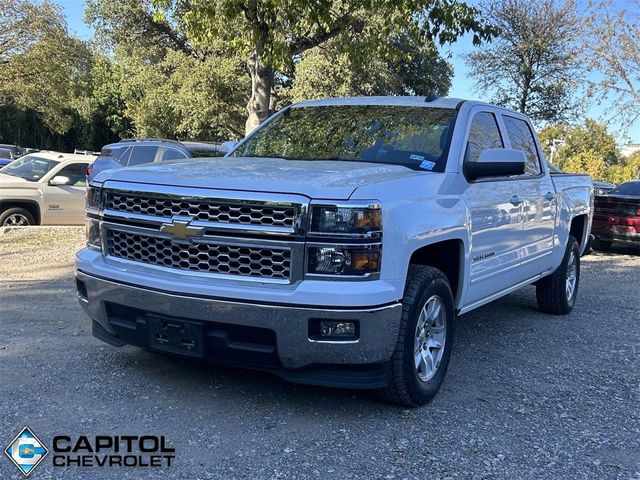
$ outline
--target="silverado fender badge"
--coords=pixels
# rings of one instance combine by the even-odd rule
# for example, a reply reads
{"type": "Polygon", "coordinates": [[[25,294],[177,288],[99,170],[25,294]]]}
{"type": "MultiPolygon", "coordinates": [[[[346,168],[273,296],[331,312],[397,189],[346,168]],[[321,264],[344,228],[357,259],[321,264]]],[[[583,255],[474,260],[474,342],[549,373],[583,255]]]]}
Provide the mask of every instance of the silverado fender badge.
{"type": "Polygon", "coordinates": [[[189,238],[201,236],[205,228],[192,226],[190,224],[194,218],[177,216],[172,218],[171,223],[162,224],[160,228],[160,232],[173,236],[173,240],[186,240],[189,238]]]}
{"type": "Polygon", "coordinates": [[[473,257],[473,261],[475,262],[491,257],[495,255],[495,253],[494,251],[490,251],[473,257]]]}

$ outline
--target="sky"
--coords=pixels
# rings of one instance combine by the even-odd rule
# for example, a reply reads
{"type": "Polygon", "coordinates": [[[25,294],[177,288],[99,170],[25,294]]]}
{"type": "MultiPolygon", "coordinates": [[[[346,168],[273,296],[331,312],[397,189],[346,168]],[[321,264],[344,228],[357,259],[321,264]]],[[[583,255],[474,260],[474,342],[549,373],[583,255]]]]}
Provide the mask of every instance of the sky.
{"type": "MultiPolygon", "coordinates": [[[[468,34],[462,37],[456,42],[450,46],[442,49],[442,54],[449,56],[448,60],[454,65],[454,76],[449,96],[459,98],[469,99],[488,100],[487,98],[482,98],[481,94],[473,89],[473,78],[468,75],[469,71],[463,59],[463,55],[473,49],[472,40],[472,35],[468,34]]],[[[92,36],[92,29],[84,23],[85,0],[58,0],[57,2],[64,10],[70,31],[80,38],[87,39],[92,36]]],[[[600,105],[592,104],[587,108],[586,117],[598,119],[606,116],[607,104],[600,105]]],[[[633,143],[640,143],[640,120],[628,130],[628,135],[633,143]]],[[[619,7],[632,5],[626,0],[612,0],[619,7]]],[[[588,0],[578,0],[578,8],[584,8],[588,0]]],[[[611,127],[612,133],[617,134],[615,127],[611,127]]],[[[477,0],[466,0],[472,4],[477,0]]]]}

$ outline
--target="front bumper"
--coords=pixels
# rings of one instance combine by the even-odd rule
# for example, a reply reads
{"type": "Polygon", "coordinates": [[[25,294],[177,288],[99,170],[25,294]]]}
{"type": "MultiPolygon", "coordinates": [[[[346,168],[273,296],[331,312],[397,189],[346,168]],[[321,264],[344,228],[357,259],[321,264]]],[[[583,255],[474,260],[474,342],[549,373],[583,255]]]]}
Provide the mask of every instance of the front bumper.
{"type": "Polygon", "coordinates": [[[81,305],[94,322],[93,330],[96,337],[114,345],[131,344],[150,348],[147,318],[151,316],[198,323],[203,329],[203,359],[218,363],[270,370],[289,380],[302,383],[355,388],[376,388],[386,385],[388,379],[389,361],[396,343],[401,315],[401,303],[365,308],[334,308],[251,303],[207,297],[193,296],[143,288],[96,277],[78,270],[76,274],[81,305]],[[309,321],[318,319],[352,321],[359,321],[359,339],[350,341],[317,341],[309,338],[309,321]],[[251,341],[235,341],[234,338],[251,338],[251,341]]]}

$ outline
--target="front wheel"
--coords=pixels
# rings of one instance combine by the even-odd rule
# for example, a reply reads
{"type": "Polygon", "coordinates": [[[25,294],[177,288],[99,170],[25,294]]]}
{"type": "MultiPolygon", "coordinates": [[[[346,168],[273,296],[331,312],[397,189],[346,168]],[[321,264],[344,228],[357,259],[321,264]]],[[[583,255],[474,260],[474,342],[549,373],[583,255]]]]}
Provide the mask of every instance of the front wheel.
{"type": "Polygon", "coordinates": [[[392,358],[391,375],[389,383],[382,393],[387,400],[403,406],[414,407],[424,405],[434,397],[442,385],[450,359],[453,339],[453,332],[455,315],[452,294],[447,278],[440,270],[428,266],[411,265],[405,291],[400,329],[395,349],[392,358]]]}
{"type": "Polygon", "coordinates": [[[580,251],[578,242],[573,236],[569,236],[565,253],[562,261],[558,268],[551,275],[540,280],[536,285],[536,292],[538,305],[541,311],[557,315],[566,315],[571,311],[575,303],[579,286],[580,274],[580,251]]]}
{"type": "Polygon", "coordinates": [[[22,208],[9,208],[0,214],[0,227],[25,226],[34,225],[35,223],[34,219],[30,212],[22,208]]]}

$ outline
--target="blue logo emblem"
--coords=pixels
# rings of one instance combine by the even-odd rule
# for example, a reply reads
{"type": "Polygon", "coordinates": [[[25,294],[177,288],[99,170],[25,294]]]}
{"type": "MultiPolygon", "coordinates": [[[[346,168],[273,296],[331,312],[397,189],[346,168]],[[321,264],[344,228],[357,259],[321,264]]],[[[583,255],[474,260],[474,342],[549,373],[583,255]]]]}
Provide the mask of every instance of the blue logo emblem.
{"type": "Polygon", "coordinates": [[[13,440],[5,450],[7,456],[20,470],[25,476],[29,476],[35,468],[45,457],[48,453],[48,449],[44,445],[28,427],[25,427],[13,440]]]}

